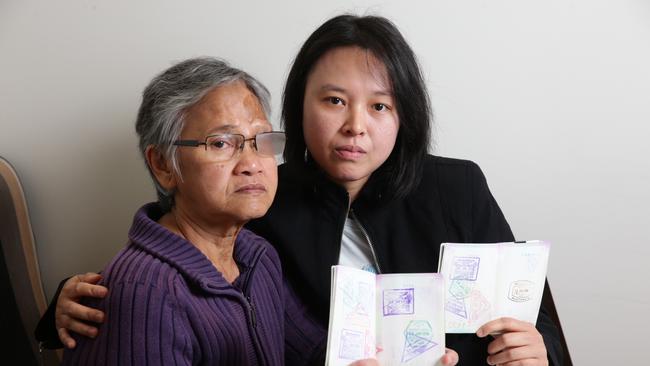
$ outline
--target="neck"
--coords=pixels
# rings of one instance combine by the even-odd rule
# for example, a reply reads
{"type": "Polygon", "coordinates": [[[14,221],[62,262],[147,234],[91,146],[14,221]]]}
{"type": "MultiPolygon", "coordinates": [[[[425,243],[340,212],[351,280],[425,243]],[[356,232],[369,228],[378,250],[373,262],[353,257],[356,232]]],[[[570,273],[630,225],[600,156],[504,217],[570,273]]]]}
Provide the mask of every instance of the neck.
{"type": "Polygon", "coordinates": [[[161,217],[159,223],[176,234],[184,238],[191,243],[207,257],[228,282],[232,283],[239,275],[239,271],[233,255],[236,238],[243,225],[232,225],[224,227],[216,227],[207,224],[195,219],[187,211],[175,205],[170,212],[161,217]]]}
{"type": "Polygon", "coordinates": [[[345,188],[348,193],[349,197],[349,205],[351,205],[356,199],[361,191],[368,180],[368,177],[360,180],[341,182],[336,182],[345,188]]]}

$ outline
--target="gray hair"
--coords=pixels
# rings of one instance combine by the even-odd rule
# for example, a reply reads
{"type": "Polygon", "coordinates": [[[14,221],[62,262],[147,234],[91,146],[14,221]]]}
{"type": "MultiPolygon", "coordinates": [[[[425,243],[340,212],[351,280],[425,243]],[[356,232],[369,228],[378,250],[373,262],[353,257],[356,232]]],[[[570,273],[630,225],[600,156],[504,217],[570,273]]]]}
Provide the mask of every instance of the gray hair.
{"type": "MultiPolygon", "coordinates": [[[[190,59],[177,63],[154,78],[145,89],[136,122],[136,131],[139,137],[139,149],[146,161],[145,151],[148,146],[155,145],[167,160],[171,162],[172,169],[180,176],[180,170],[176,155],[177,147],[172,143],[179,138],[185,122],[186,111],[197,103],[208,93],[215,88],[238,81],[244,82],[247,87],[258,99],[267,117],[270,113],[270,94],[264,85],[245,72],[230,66],[227,62],[211,57],[201,57],[190,59]]],[[[147,167],[156,187],[158,198],[164,211],[170,210],[173,203],[173,192],[167,191],[159,184],[147,162],[147,167]]]]}

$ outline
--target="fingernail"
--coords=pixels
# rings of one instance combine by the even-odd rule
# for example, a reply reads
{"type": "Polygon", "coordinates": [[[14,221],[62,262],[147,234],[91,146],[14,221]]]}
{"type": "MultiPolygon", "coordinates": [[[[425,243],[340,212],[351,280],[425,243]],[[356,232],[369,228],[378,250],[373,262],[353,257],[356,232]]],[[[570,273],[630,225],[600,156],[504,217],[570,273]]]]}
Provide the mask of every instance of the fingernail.
{"type": "Polygon", "coordinates": [[[476,333],[478,337],[483,337],[484,335],[484,333],[482,329],[479,329],[476,333]]]}

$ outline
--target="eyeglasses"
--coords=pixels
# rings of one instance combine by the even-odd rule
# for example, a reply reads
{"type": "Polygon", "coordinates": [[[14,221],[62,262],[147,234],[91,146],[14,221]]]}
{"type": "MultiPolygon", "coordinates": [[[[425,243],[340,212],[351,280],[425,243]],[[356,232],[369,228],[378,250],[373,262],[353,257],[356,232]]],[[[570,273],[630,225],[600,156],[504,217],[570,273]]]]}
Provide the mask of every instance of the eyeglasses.
{"type": "Polygon", "coordinates": [[[259,155],[264,156],[273,156],[281,154],[283,152],[286,140],[285,133],[277,131],[271,131],[257,134],[253,137],[246,139],[244,135],[240,134],[220,134],[210,135],[206,137],[204,142],[197,140],[176,140],[173,145],[180,146],[197,147],[201,145],[205,145],[205,150],[208,152],[211,159],[216,162],[221,162],[230,160],[237,154],[242,152],[247,141],[252,141],[252,146],[259,155]]]}

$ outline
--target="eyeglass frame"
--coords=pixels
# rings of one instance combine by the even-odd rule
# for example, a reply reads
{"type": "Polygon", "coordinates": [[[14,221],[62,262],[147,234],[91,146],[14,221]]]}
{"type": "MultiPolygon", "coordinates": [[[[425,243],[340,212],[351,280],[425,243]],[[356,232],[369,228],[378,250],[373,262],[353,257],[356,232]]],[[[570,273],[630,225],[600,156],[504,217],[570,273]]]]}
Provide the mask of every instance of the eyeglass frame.
{"type": "MultiPolygon", "coordinates": [[[[233,159],[236,155],[242,153],[247,141],[253,141],[252,147],[256,153],[266,157],[270,157],[275,156],[273,155],[268,155],[260,153],[257,146],[257,138],[259,135],[272,134],[280,134],[285,137],[284,143],[286,144],[286,133],[283,131],[270,131],[266,132],[262,132],[257,134],[252,137],[248,138],[244,135],[239,133],[225,133],[213,134],[206,136],[203,142],[199,140],[193,139],[187,139],[175,140],[171,145],[177,146],[194,147],[198,147],[204,144],[206,152],[208,145],[207,140],[213,137],[220,136],[242,136],[242,143],[237,148],[231,157],[222,161],[227,161],[233,159]]],[[[281,152],[279,153],[274,155],[279,155],[281,152]]]]}

